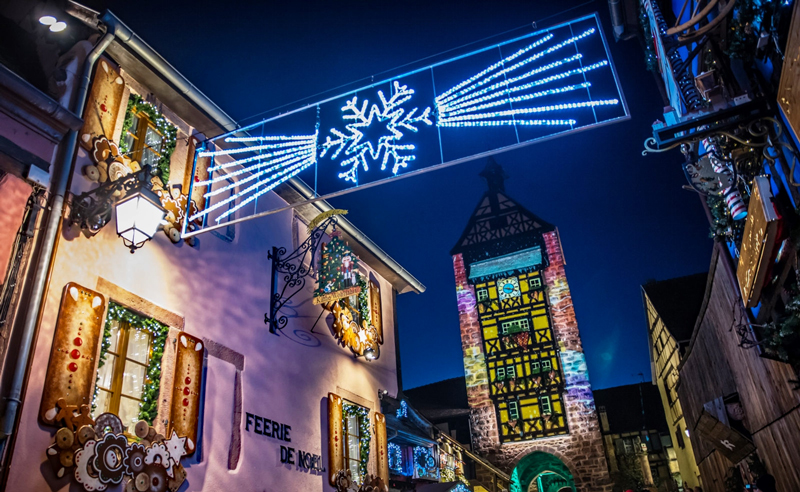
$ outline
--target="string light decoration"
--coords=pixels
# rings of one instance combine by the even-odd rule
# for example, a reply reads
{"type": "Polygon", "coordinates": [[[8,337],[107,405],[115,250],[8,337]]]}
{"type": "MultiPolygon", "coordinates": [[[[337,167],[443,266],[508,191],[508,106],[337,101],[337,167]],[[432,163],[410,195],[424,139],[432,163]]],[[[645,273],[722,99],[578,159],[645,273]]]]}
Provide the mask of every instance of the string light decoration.
{"type": "Polygon", "coordinates": [[[402,449],[400,445],[393,443],[388,443],[388,455],[389,467],[390,471],[397,475],[403,475],[403,468],[402,449]]]}
{"type": "Polygon", "coordinates": [[[359,446],[360,450],[359,463],[359,469],[360,477],[354,477],[355,481],[360,484],[363,480],[367,473],[367,467],[369,460],[369,454],[371,437],[370,426],[369,409],[361,406],[350,404],[345,401],[343,404],[343,416],[342,423],[343,427],[342,431],[344,436],[346,432],[345,423],[347,417],[356,416],[359,428],[359,446]]]}
{"type": "Polygon", "coordinates": [[[333,149],[331,160],[337,159],[342,151],[349,157],[339,164],[349,170],[339,173],[337,177],[358,185],[358,176],[359,166],[366,172],[370,169],[366,154],[374,161],[381,159],[381,171],[385,171],[392,160],[391,174],[396,175],[400,169],[405,168],[416,158],[411,152],[416,148],[413,144],[399,144],[400,140],[404,137],[404,130],[417,133],[418,129],[417,125],[421,123],[432,125],[431,116],[431,108],[427,108],[417,115],[418,107],[407,111],[401,106],[411,99],[415,91],[394,80],[393,87],[393,95],[387,100],[382,91],[377,92],[381,105],[374,104],[370,107],[367,99],[358,107],[358,97],[354,96],[342,109],[344,121],[354,121],[346,126],[348,133],[346,134],[334,128],[330,130],[336,138],[327,137],[319,156],[324,157],[329,150],[333,149]],[[364,130],[372,125],[374,120],[385,125],[386,135],[380,137],[376,145],[364,138],[364,130]]]}
{"type": "Polygon", "coordinates": [[[147,421],[151,426],[158,413],[158,398],[160,393],[161,371],[161,363],[163,356],[164,348],[168,335],[169,327],[153,319],[139,315],[114,302],[110,302],[104,330],[98,364],[98,375],[96,381],[92,404],[92,410],[94,414],[99,390],[99,369],[105,364],[111,344],[111,330],[113,321],[127,323],[131,329],[150,332],[151,338],[151,350],[144,383],[142,398],[139,411],[139,419],[147,421]]]}
{"type": "Polygon", "coordinates": [[[590,82],[575,83],[531,93],[525,93],[531,89],[609,66],[607,59],[584,66],[578,66],[543,78],[535,79],[538,75],[558,68],[581,63],[583,55],[578,53],[533,69],[520,73],[521,69],[541,58],[570,46],[578,47],[577,42],[596,33],[598,29],[590,28],[579,34],[536,52],[515,63],[510,63],[536,48],[553,41],[554,35],[550,33],[448,90],[435,98],[437,125],[443,127],[527,126],[574,126],[578,121],[572,118],[558,119],[518,119],[517,116],[544,112],[587,109],[607,105],[616,105],[620,103],[619,99],[587,100],[533,107],[516,107],[512,109],[497,111],[485,111],[500,106],[508,106],[543,97],[585,90],[588,97],[590,82]]]}
{"type": "Polygon", "coordinates": [[[420,446],[414,446],[413,450],[414,462],[414,478],[426,478],[435,480],[439,480],[439,471],[436,465],[436,461],[434,455],[434,449],[420,446]]]}
{"type": "Polygon", "coordinates": [[[396,414],[396,418],[400,419],[401,418],[408,417],[408,408],[407,404],[405,400],[401,400],[400,404],[400,408],[397,409],[396,414]]]}
{"type": "MultiPolygon", "coordinates": [[[[160,178],[164,186],[167,186],[170,175],[170,159],[176,147],[178,129],[168,121],[156,106],[145,101],[141,96],[132,93],[129,97],[121,134],[124,137],[133,124],[134,117],[143,112],[155,126],[157,131],[162,137],[159,160],[153,174],[160,178]]],[[[128,142],[127,138],[121,138],[119,145],[120,152],[125,156],[133,150],[128,148],[128,142]]]]}
{"type": "Polygon", "coordinates": [[[213,166],[208,169],[209,179],[196,182],[194,186],[205,186],[209,189],[204,196],[208,199],[227,192],[230,196],[217,202],[189,218],[191,222],[227,205],[237,203],[214,219],[218,223],[279,185],[292,178],[317,162],[317,133],[309,135],[240,137],[227,137],[224,142],[257,144],[229,149],[199,152],[197,157],[208,157],[233,156],[234,160],[213,166]],[[229,183],[233,177],[249,174],[229,184],[213,188],[220,183],[229,183]],[[213,172],[233,168],[240,168],[235,170],[213,176],[213,172]],[[238,158],[234,156],[250,154],[254,152],[259,154],[238,158]]]}

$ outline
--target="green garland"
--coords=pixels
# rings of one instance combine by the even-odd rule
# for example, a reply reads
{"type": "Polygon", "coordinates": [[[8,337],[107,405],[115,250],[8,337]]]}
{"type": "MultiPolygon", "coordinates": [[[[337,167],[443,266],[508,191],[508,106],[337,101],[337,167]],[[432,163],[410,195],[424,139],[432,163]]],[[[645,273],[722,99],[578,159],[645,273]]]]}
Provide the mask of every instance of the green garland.
{"type": "Polygon", "coordinates": [[[169,122],[155,106],[143,100],[141,96],[135,94],[131,94],[128,100],[126,112],[121,133],[122,137],[119,145],[121,154],[126,154],[131,150],[127,148],[127,142],[124,137],[132,125],[135,114],[140,113],[144,113],[156,126],[156,128],[163,137],[160,158],[156,169],[153,170],[153,176],[159,176],[164,186],[167,186],[170,174],[170,162],[171,156],[175,149],[178,129],[169,122]]]}
{"type": "Polygon", "coordinates": [[[361,289],[358,295],[358,301],[361,320],[366,322],[367,326],[371,326],[371,307],[369,301],[369,293],[367,281],[362,275],[358,275],[358,285],[361,289]]]}
{"type": "MultiPolygon", "coordinates": [[[[360,461],[359,468],[360,476],[357,480],[357,483],[361,483],[366,475],[369,458],[369,453],[371,437],[369,413],[369,409],[356,405],[350,404],[344,401],[343,406],[343,413],[345,417],[356,416],[358,421],[360,438],[360,461]]],[[[343,419],[343,433],[346,432],[346,419],[343,419]]]]}
{"type": "MultiPolygon", "coordinates": [[[[110,302],[103,337],[99,359],[98,368],[102,367],[105,363],[111,342],[111,323],[115,321],[123,321],[129,324],[131,328],[148,331],[151,335],[151,351],[144,388],[142,401],[140,405],[139,418],[152,424],[158,413],[158,399],[160,391],[161,371],[161,362],[169,330],[167,326],[155,320],[137,314],[115,303],[110,302]]],[[[94,413],[100,385],[96,384],[92,407],[94,413]]]]}

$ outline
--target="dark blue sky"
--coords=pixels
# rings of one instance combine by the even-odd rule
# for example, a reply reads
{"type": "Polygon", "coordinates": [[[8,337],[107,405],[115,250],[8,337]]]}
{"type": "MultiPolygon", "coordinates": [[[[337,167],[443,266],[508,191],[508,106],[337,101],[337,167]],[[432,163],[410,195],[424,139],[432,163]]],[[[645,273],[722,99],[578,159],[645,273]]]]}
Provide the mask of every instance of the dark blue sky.
{"type": "MultiPolygon", "coordinates": [[[[662,279],[704,271],[708,268],[712,246],[704,214],[697,195],[680,189],[684,183],[679,152],[642,157],[642,141],[650,135],[650,123],[659,118],[663,104],[653,76],[645,70],[643,53],[637,40],[614,44],[605,1],[411,0],[402,2],[373,1],[217,2],[204,9],[202,1],[108,2],[115,13],[236,120],[251,124],[253,115],[360,79],[360,86],[373,75],[507,31],[516,36],[530,32],[532,20],[544,27],[596,11],[600,14],[632,116],[628,121],[520,149],[495,157],[508,173],[507,194],[559,229],[567,262],[567,272],[594,388],[603,388],[639,381],[638,372],[650,379],[645,320],[639,286],[649,279],[662,279]]],[[[429,288],[423,295],[407,294],[398,297],[403,383],[408,388],[464,374],[451,258],[449,254],[486,186],[477,175],[486,162],[467,163],[333,199],[333,205],[349,209],[351,220],[429,288]]]]}

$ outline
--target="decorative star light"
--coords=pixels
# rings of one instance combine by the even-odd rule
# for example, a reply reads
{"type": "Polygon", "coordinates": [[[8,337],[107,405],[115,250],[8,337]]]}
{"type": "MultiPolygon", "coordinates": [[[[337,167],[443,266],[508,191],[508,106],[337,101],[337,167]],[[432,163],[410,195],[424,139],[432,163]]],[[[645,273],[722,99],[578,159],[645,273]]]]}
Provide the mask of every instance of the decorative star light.
{"type": "Polygon", "coordinates": [[[585,73],[609,66],[607,59],[583,66],[583,56],[580,52],[540,66],[532,65],[536,60],[572,46],[577,47],[576,42],[597,32],[593,27],[579,34],[548,47],[543,47],[553,40],[554,35],[550,33],[453,87],[436,97],[437,126],[444,127],[513,126],[517,125],[534,126],[574,126],[578,121],[572,118],[549,119],[531,119],[523,116],[528,114],[581,109],[599,106],[620,104],[618,99],[592,100],[589,91],[591,83],[585,80],[585,73]],[[571,92],[588,95],[588,100],[526,107],[527,101],[544,97],[564,94],[571,92]],[[576,76],[584,76],[583,81],[550,88],[545,86],[576,76]],[[564,70],[550,75],[556,69],[564,70]],[[541,46],[539,51],[532,51],[541,46]]]}
{"type": "Polygon", "coordinates": [[[350,156],[339,164],[349,170],[339,173],[338,177],[357,185],[359,166],[366,172],[370,170],[367,155],[374,161],[378,161],[382,153],[381,170],[386,170],[391,158],[393,164],[391,171],[395,176],[401,168],[405,168],[416,158],[411,152],[416,148],[413,144],[403,144],[399,143],[404,136],[404,130],[418,132],[417,124],[424,123],[428,125],[434,124],[430,118],[431,108],[429,107],[417,115],[418,108],[414,108],[407,112],[401,106],[412,98],[414,91],[394,80],[393,96],[387,100],[381,90],[377,92],[382,105],[374,104],[370,107],[367,99],[358,107],[358,97],[354,96],[342,109],[344,120],[354,122],[346,125],[349,135],[334,128],[331,132],[335,138],[328,136],[322,146],[321,157],[333,148],[331,159],[336,160],[343,150],[345,155],[350,156]],[[363,131],[375,121],[385,125],[387,134],[379,138],[377,145],[365,139],[363,131]]]}

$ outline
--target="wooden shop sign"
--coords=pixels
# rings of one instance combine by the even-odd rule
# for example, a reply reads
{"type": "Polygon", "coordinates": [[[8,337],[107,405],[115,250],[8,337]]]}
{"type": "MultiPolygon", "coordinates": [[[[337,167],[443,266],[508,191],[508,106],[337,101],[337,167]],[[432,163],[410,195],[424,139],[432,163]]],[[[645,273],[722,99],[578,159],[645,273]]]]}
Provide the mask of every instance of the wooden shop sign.
{"type": "MultiPolygon", "coordinates": [[[[250,413],[246,411],[245,430],[248,432],[253,432],[260,435],[288,443],[291,442],[291,426],[250,413]]],[[[319,472],[325,472],[325,468],[322,465],[322,456],[306,452],[302,450],[287,446],[281,444],[280,449],[280,461],[282,464],[295,465],[295,470],[305,470],[319,472]]]]}

